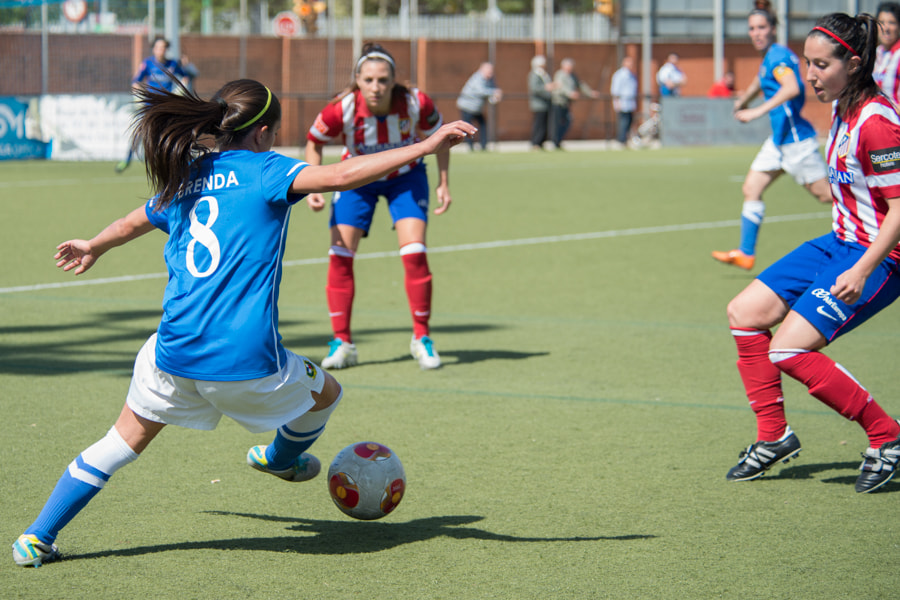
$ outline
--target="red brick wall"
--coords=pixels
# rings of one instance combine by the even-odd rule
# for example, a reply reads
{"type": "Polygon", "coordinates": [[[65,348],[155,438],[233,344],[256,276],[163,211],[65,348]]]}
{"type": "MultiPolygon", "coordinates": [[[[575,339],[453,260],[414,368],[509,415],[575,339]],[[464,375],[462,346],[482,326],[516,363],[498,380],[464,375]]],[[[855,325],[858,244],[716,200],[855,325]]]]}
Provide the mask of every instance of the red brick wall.
{"type": "MultiPolygon", "coordinates": [[[[329,96],[347,86],[354,63],[351,40],[335,40],[335,70],[329,90],[327,39],[283,39],[268,37],[253,37],[246,39],[246,76],[267,83],[282,100],[285,115],[278,145],[303,145],[306,130],[329,96]]],[[[48,90],[50,94],[126,92],[137,63],[151,52],[146,38],[114,35],[53,35],[49,36],[49,65],[48,90]]],[[[613,137],[615,124],[608,93],[610,77],[617,67],[617,47],[612,44],[555,43],[553,50],[556,65],[564,57],[574,58],[578,76],[603,94],[599,100],[582,100],[572,104],[574,121],[568,139],[604,139],[613,137]]],[[[447,120],[459,118],[454,99],[469,76],[490,56],[487,42],[433,41],[417,44],[417,84],[433,97],[447,120]]],[[[530,129],[526,79],[535,46],[530,42],[496,42],[496,81],[504,93],[504,100],[496,106],[495,134],[499,140],[527,140],[530,129]]],[[[0,95],[33,95],[41,93],[40,34],[3,31],[0,35],[0,95]]],[[[225,82],[240,77],[241,40],[237,37],[186,35],[181,38],[181,49],[199,67],[198,93],[209,97],[225,82]]],[[[679,53],[687,79],[684,95],[704,95],[713,81],[712,45],[711,44],[654,44],[651,68],[653,75],[671,50],[679,53]]],[[[725,46],[726,69],[735,71],[738,89],[746,88],[755,75],[761,59],[747,41],[725,46]]],[[[412,49],[409,41],[387,41],[382,44],[396,59],[398,81],[406,82],[410,80],[412,49]]],[[[809,93],[805,113],[822,135],[827,131],[831,108],[821,104],[809,93]]],[[[630,44],[623,49],[640,61],[640,45],[630,44]]],[[[802,51],[802,43],[790,44],[796,53],[802,51]]]]}

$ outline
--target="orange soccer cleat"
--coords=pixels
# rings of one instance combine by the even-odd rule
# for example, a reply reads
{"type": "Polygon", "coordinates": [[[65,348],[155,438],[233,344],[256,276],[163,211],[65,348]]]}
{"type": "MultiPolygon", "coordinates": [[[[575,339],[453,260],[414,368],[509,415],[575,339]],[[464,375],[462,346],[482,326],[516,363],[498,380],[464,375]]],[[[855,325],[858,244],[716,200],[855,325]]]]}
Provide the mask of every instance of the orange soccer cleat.
{"type": "Polygon", "coordinates": [[[743,269],[748,270],[753,268],[755,261],[755,256],[744,254],[741,250],[724,251],[712,251],[712,257],[716,260],[726,264],[731,264],[743,269]]]}

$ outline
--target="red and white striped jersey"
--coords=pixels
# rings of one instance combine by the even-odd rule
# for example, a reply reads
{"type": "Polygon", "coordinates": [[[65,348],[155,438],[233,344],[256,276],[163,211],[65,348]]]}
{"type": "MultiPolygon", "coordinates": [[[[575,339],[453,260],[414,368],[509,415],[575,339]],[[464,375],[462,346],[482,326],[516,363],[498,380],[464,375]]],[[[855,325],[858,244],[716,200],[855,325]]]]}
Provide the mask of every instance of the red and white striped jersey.
{"type": "Polygon", "coordinates": [[[888,50],[882,50],[879,45],[879,53],[873,73],[873,77],[884,92],[895,104],[900,104],[900,72],[900,40],[888,50]]]}
{"type": "MultiPolygon", "coordinates": [[[[829,180],[833,197],[833,230],[839,238],[868,247],[876,237],[888,209],[887,199],[900,197],[900,119],[895,108],[887,97],[880,95],[865,102],[844,121],[834,112],[826,150],[829,180]]],[[[889,255],[895,260],[900,260],[900,244],[889,255]]]]}
{"type": "MultiPolygon", "coordinates": [[[[349,93],[339,100],[329,104],[318,114],[307,135],[308,140],[318,144],[325,144],[341,137],[344,144],[341,160],[354,156],[371,154],[413,144],[435,132],[443,123],[442,117],[430,97],[414,87],[405,94],[395,92],[389,114],[385,116],[376,116],[371,113],[359,89],[349,93]]],[[[424,160],[420,158],[388,175],[385,179],[389,179],[407,172],[424,160]]]]}

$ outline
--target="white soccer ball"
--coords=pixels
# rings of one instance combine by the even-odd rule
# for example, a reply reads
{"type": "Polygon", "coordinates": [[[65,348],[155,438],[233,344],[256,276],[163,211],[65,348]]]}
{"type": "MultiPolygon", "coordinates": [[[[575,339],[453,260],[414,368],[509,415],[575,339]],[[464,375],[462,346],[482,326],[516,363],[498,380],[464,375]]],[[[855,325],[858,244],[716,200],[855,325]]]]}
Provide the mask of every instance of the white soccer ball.
{"type": "Polygon", "coordinates": [[[375,520],[383,517],[395,509],[402,498],[406,487],[405,473],[401,461],[393,451],[385,445],[374,442],[358,442],[348,446],[338,453],[329,467],[328,476],[329,493],[336,506],[344,513],[354,518],[364,520],[375,520]]]}

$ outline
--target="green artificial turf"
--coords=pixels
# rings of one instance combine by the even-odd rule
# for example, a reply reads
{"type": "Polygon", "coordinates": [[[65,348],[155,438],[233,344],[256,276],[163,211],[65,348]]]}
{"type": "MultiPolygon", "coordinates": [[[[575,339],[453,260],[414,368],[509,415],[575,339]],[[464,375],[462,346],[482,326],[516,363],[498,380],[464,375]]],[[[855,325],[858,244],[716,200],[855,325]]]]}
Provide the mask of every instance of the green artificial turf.
{"type": "MultiPolygon", "coordinates": [[[[226,418],[214,433],[167,428],[138,461],[121,470],[57,539],[65,559],[37,570],[16,568],[9,555],[0,562],[0,598],[392,598],[396,599],[791,598],[895,598],[900,580],[900,483],[889,483],[881,494],[857,495],[853,488],[866,436],[790,381],[785,382],[787,415],[804,448],[799,458],[757,482],[727,483],[724,476],[756,434],[740,381],[724,306],[760,269],[805,240],[829,231],[827,210],[786,177],[770,189],[755,272],[715,264],[708,253],[738,245],[741,181],[756,148],[703,148],[652,151],[454,154],[451,169],[452,209],[431,219],[428,242],[434,281],[433,337],[445,363],[441,370],[423,373],[407,353],[411,327],[394,233],[383,204],[359,254],[353,328],[361,365],[336,373],[346,396],[312,451],[325,463],[350,442],[373,439],[393,448],[404,462],[409,488],[399,508],[380,522],[353,522],[331,503],[324,478],[292,485],[254,471],[244,464],[247,449],[272,437],[248,433],[226,418]]],[[[139,164],[117,177],[109,163],[0,163],[3,269],[0,276],[0,453],[0,537],[9,544],[33,521],[66,465],[110,428],[125,399],[134,355],[156,326],[165,282],[161,232],[112,251],[79,279],[54,269],[55,244],[73,237],[88,237],[141,203],[148,190],[139,164]]],[[[299,205],[293,211],[280,301],[283,339],[292,350],[321,361],[330,333],[325,297],[327,217],[299,205]]],[[[892,416],[900,417],[895,358],[900,339],[896,306],[826,350],[857,377],[892,416]]]]}

